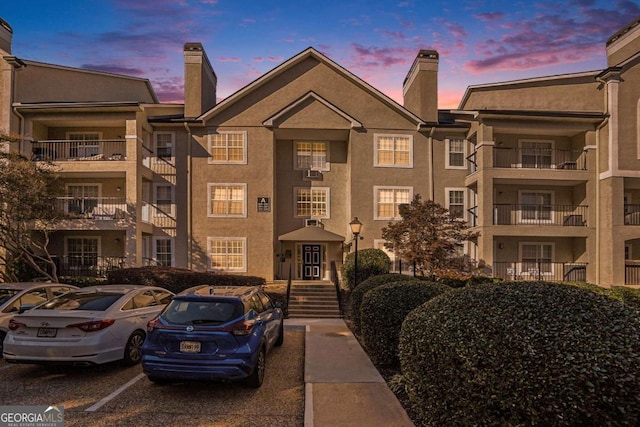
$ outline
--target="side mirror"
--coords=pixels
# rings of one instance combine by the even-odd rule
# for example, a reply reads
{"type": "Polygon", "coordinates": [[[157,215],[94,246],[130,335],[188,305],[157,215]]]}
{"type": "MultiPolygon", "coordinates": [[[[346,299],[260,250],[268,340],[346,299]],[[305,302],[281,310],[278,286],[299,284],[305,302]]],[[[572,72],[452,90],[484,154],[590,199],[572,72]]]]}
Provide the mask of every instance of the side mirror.
{"type": "Polygon", "coordinates": [[[280,302],[278,301],[274,303],[276,309],[277,308],[282,308],[283,306],[284,305],[280,302]]]}

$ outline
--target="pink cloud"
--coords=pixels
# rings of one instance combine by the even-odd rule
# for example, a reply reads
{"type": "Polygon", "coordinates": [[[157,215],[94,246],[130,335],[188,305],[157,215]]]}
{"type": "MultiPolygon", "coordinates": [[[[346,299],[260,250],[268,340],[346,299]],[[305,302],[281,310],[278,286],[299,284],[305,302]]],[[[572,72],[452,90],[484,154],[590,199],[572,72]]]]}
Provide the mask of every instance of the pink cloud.
{"type": "Polygon", "coordinates": [[[218,60],[216,61],[223,62],[241,62],[241,58],[237,57],[220,57],[216,59],[218,60]]]}
{"type": "Polygon", "coordinates": [[[474,17],[482,21],[489,22],[494,22],[500,20],[506,16],[503,12],[487,12],[485,13],[478,13],[474,15],[474,17]]]}

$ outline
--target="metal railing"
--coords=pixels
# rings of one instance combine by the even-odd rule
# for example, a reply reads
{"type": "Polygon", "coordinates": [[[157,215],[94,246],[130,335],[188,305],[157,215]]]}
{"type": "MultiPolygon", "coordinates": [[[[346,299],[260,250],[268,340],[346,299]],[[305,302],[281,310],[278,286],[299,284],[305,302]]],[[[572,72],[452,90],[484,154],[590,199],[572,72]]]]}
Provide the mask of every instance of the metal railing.
{"type": "Polygon", "coordinates": [[[126,160],[126,139],[103,139],[101,140],[51,140],[35,141],[31,142],[31,151],[28,153],[23,153],[35,161],[100,161],[104,160],[119,161],[126,160]]]}
{"type": "Polygon", "coordinates": [[[344,317],[343,305],[343,301],[340,283],[340,279],[338,273],[338,269],[336,261],[332,261],[330,265],[331,265],[330,270],[330,279],[335,287],[338,304],[339,309],[340,313],[340,317],[344,317]]]}
{"type": "Polygon", "coordinates": [[[523,168],[546,169],[586,170],[586,156],[583,150],[522,148],[494,147],[493,154],[494,167],[501,168],[523,168]]]}
{"type": "Polygon", "coordinates": [[[625,260],[625,285],[640,285],[640,261],[625,260]]]}
{"type": "Polygon", "coordinates": [[[124,268],[126,257],[106,256],[58,256],[53,258],[56,264],[58,276],[81,277],[106,277],[108,271],[124,268]]]}
{"type": "Polygon", "coordinates": [[[125,197],[89,197],[85,198],[67,197],[58,197],[53,200],[55,208],[65,219],[82,219],[109,220],[124,219],[127,215],[127,207],[125,197]]]}
{"type": "Polygon", "coordinates": [[[587,263],[577,262],[494,262],[493,277],[500,278],[506,280],[520,280],[543,281],[566,282],[585,282],[587,263]]]}
{"type": "Polygon", "coordinates": [[[494,212],[493,225],[524,225],[528,224],[535,225],[586,226],[587,221],[588,206],[582,205],[551,205],[529,204],[494,204],[494,212]]]}
{"type": "Polygon", "coordinates": [[[640,204],[624,204],[624,225],[640,225],[640,204]]]}

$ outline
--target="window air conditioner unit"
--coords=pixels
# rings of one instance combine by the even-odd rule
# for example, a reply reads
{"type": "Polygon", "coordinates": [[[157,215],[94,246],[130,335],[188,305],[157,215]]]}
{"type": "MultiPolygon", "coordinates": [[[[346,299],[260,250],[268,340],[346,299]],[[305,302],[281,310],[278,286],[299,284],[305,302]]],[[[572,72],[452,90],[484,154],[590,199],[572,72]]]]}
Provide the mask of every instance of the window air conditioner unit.
{"type": "Polygon", "coordinates": [[[305,180],[321,180],[322,178],[322,172],[318,170],[308,169],[310,170],[304,170],[303,172],[303,176],[305,180]]]}
{"type": "Polygon", "coordinates": [[[321,221],[317,219],[305,219],[305,226],[310,227],[322,227],[322,225],[323,225],[321,221]]]}

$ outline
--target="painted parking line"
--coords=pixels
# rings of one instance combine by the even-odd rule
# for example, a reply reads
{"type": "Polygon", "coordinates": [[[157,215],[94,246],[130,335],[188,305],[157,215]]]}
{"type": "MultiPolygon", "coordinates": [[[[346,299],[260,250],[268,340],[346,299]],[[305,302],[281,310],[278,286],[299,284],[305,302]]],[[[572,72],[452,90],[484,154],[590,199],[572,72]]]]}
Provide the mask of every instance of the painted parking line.
{"type": "Polygon", "coordinates": [[[141,373],[135,377],[131,380],[107,396],[105,397],[95,404],[84,410],[87,412],[93,412],[99,409],[106,404],[112,400],[125,390],[130,387],[142,378],[145,377],[145,373],[141,373]]]}

